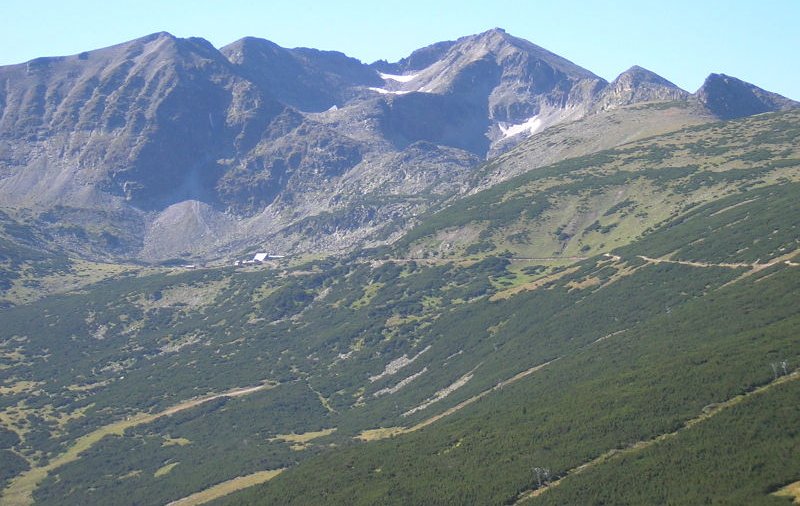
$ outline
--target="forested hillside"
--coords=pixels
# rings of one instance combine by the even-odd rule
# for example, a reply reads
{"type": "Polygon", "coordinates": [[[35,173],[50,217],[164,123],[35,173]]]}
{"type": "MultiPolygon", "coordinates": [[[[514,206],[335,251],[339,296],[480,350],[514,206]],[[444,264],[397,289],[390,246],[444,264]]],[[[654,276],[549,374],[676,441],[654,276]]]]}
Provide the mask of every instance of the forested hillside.
{"type": "MultiPolygon", "coordinates": [[[[800,479],[800,436],[795,429],[799,403],[800,321],[796,301],[800,279],[800,113],[790,111],[694,127],[521,173],[516,178],[419,217],[417,226],[392,246],[308,261],[289,259],[241,268],[120,267],[119,273],[103,271],[68,293],[37,292],[0,313],[1,408],[4,504],[165,504],[211,488],[224,504],[574,504],[705,503],[788,504],[773,493],[800,479]]],[[[37,269],[80,277],[75,263],[42,252],[24,265],[32,280],[37,269]]],[[[10,274],[29,256],[21,239],[14,239],[15,256],[3,260],[10,274]]],[[[531,148],[523,143],[499,163],[523,163],[531,148]]],[[[28,278],[7,275],[13,288],[28,278]]]]}
{"type": "Polygon", "coordinates": [[[327,453],[285,473],[267,485],[231,500],[230,504],[341,504],[510,504],[517,503],[576,504],[707,503],[786,504],[769,493],[797,479],[800,470],[793,456],[800,447],[800,438],[794,428],[800,394],[796,371],[800,322],[794,300],[800,278],[797,243],[796,184],[787,184],[730,197],[699,209],[607,257],[596,257],[581,263],[574,272],[539,289],[517,295],[514,316],[516,338],[500,344],[512,357],[536,357],[547,366],[478,400],[453,415],[411,433],[327,453]],[[548,301],[559,301],[564,311],[561,317],[546,310],[548,301]],[[774,230],[765,236],[752,234],[766,225],[774,230]]]}

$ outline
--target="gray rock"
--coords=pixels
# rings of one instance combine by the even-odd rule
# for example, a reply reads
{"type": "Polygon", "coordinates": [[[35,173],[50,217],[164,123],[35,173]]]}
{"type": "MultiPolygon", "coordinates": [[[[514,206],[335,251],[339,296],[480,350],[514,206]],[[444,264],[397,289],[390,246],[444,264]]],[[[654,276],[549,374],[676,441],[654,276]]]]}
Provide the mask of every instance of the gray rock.
{"type": "Polygon", "coordinates": [[[766,112],[784,110],[799,107],[800,103],[774,93],[769,92],[751,84],[723,74],[710,74],[695,95],[700,102],[721,119],[733,119],[766,112]]]}
{"type": "Polygon", "coordinates": [[[487,32],[427,46],[394,63],[381,61],[368,65],[338,52],[302,48],[286,49],[264,39],[245,38],[218,50],[201,38],[180,39],[163,32],[107,48],[64,57],[38,59],[0,68],[0,206],[10,213],[27,216],[36,236],[56,247],[91,258],[161,260],[178,256],[210,258],[230,256],[244,248],[267,243],[271,251],[286,253],[339,251],[391,241],[414,223],[414,215],[533,167],[529,163],[501,173],[475,169],[484,159],[504,153],[526,139],[551,131],[536,147],[536,165],[599,146],[611,146],[659,128],[661,123],[678,125],[707,120],[703,107],[722,119],[796,106],[794,102],[729,77],[712,75],[694,97],[646,69],[635,66],[610,83],[563,58],[498,28],[487,32]],[[646,120],[649,109],[622,111],[639,103],[686,102],[685,111],[646,120]],[[636,120],[640,126],[618,127],[611,120],[636,120]]]}
{"type": "Polygon", "coordinates": [[[626,105],[637,103],[656,101],[669,101],[686,100],[691,95],[667,80],[648,70],[638,66],[634,66],[621,74],[613,81],[606,86],[599,95],[595,106],[600,110],[614,109],[626,105]]]}

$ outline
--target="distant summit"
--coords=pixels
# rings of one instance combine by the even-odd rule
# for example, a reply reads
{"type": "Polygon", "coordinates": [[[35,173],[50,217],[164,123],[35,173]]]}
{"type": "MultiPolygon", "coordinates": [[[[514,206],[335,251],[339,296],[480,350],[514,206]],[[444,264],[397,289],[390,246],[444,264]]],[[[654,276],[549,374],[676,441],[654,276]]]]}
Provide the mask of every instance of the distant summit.
{"type": "Polygon", "coordinates": [[[602,110],[615,108],[640,102],[684,100],[689,98],[690,94],[653,72],[639,66],[634,66],[621,74],[601,92],[598,101],[598,107],[602,110]]]}
{"type": "Polygon", "coordinates": [[[785,110],[798,107],[800,103],[777,94],[762,89],[754,85],[724,74],[715,74],[711,73],[696,94],[698,100],[716,115],[722,119],[733,119],[771,111],[785,110]]]}

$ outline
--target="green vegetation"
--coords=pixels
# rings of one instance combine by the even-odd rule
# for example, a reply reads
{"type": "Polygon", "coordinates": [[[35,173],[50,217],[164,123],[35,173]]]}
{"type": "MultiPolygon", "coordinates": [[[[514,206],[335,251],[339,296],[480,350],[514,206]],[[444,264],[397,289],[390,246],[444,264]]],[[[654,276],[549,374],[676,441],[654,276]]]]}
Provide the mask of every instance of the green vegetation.
{"type": "MultiPolygon", "coordinates": [[[[536,342],[539,352],[560,350],[557,361],[533,375],[481,399],[458,413],[418,432],[329,452],[285,473],[267,485],[231,499],[231,504],[263,504],[354,503],[511,504],[524,492],[537,486],[534,467],[548,468],[555,479],[613,449],[622,449],[673,431],[711,407],[774,380],[770,364],[780,360],[796,365],[800,324],[792,294],[800,282],[800,270],[781,262],[730,284],[745,269],[633,263],[636,272],[615,280],[624,260],[593,260],[560,282],[539,300],[536,293],[514,297],[543,313],[542,299],[559,298],[559,287],[589,277],[601,278],[601,284],[590,289],[573,289],[560,296],[573,301],[569,312],[583,327],[561,318],[555,326],[552,317],[522,317],[538,337],[507,342],[513,356],[526,355],[531,362],[537,351],[520,349],[514,344],[536,342]],[[569,337],[575,350],[567,353],[559,334],[569,337]]],[[[780,500],[768,495],[798,476],[800,468],[788,466],[791,452],[800,442],[793,423],[799,392],[795,381],[692,426],[665,445],[682,445],[671,458],[660,455],[658,444],[642,451],[653,463],[635,453],[597,465],[531,501],[549,501],[553,504],[583,503],[575,498],[589,498],[590,504],[620,504],[660,502],[658,494],[667,494],[675,504],[693,504],[718,497],[734,503],[769,503],[780,500]],[[662,469],[663,457],[676,463],[699,448],[712,448],[715,440],[695,446],[709,432],[731,440],[697,462],[696,480],[685,480],[681,468],[662,469]],[[762,399],[771,399],[781,393],[769,415],[742,420],[728,431],[724,423],[762,399]],[[754,446],[736,444],[764,418],[770,417],[769,430],[754,440],[754,446]],[[721,474],[718,468],[727,465],[726,449],[736,446],[740,461],[721,474]],[[627,495],[605,485],[616,480],[623,486],[638,480],[637,487],[627,495]],[[628,473],[616,467],[621,462],[642,467],[644,474],[628,473]],[[772,455],[776,459],[768,467],[757,464],[772,455]],[[670,483],[680,484],[680,496],[671,493],[670,483]],[[784,431],[774,440],[770,433],[784,431]]],[[[700,219],[673,222],[664,234],[680,229],[689,243],[709,234],[700,219]]],[[[743,233],[751,228],[731,214],[722,230],[743,233]]],[[[737,244],[719,245],[713,261],[727,259],[739,249],[737,244]]],[[[776,207],[766,212],[776,219],[784,212],[776,207]]],[[[782,188],[787,194],[798,191],[798,184],[782,188]]],[[[736,196],[742,203],[749,196],[736,196]]]]}
{"type": "MultiPolygon", "coordinates": [[[[519,257],[567,257],[605,251],[628,244],[691,208],[732,193],[777,183],[779,179],[796,181],[800,179],[800,131],[795,127],[797,111],[759,116],[735,122],[708,124],[637,142],[604,152],[565,160],[544,168],[535,169],[469,197],[464,198],[429,216],[396,244],[399,254],[408,251],[415,257],[427,253],[451,259],[462,255],[493,254],[508,251],[519,257]],[[479,236],[466,231],[480,229],[479,236]]],[[[513,152],[524,160],[525,144],[513,152]]]]}
{"type": "MultiPolygon", "coordinates": [[[[427,218],[395,246],[278,269],[100,269],[78,289],[5,308],[0,329],[0,453],[4,479],[42,504],[164,504],[206,490],[210,499],[237,504],[512,504],[541,487],[534,468],[546,468],[558,484],[525,501],[558,504],[715,503],[786,504],[772,492],[800,479],[800,469],[791,458],[800,443],[795,426],[800,389],[792,374],[800,360],[800,319],[795,298],[800,282],[797,141],[800,114],[792,112],[694,128],[546,167],[464,199],[427,218]],[[248,395],[209,397],[234,390],[248,395]]],[[[40,268],[33,276],[62,278],[90,268],[78,261],[37,257],[17,238],[2,250],[10,272],[40,268]]]]}
{"type": "Polygon", "coordinates": [[[800,469],[794,456],[799,448],[797,435],[791,427],[799,415],[800,386],[793,381],[737,405],[671,439],[592,468],[544,494],[531,504],[659,504],[668,502],[678,504],[763,504],[786,505],[788,501],[768,495],[800,475],[800,469]]]}

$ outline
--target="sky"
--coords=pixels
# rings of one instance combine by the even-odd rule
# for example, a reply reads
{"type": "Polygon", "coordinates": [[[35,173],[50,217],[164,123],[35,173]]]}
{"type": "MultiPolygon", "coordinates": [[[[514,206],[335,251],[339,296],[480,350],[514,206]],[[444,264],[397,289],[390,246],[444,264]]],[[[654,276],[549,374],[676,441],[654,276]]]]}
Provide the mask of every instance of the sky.
{"type": "Polygon", "coordinates": [[[537,44],[609,80],[633,65],[645,67],[689,91],[696,91],[709,73],[724,73],[800,101],[800,0],[571,0],[565,3],[552,0],[393,0],[319,0],[0,0],[0,65],[19,63],[41,56],[68,55],[115,44],[163,30],[180,37],[201,36],[219,48],[245,36],[263,37],[284,46],[337,50],[368,63],[380,59],[397,60],[428,44],[481,32],[496,27],[537,44]]]}

